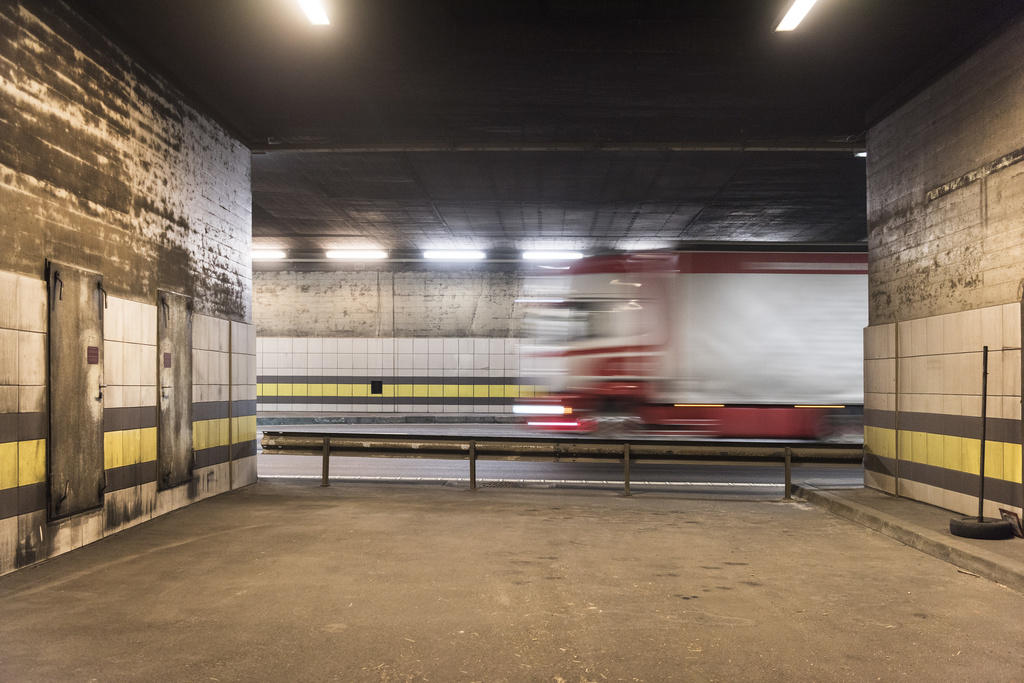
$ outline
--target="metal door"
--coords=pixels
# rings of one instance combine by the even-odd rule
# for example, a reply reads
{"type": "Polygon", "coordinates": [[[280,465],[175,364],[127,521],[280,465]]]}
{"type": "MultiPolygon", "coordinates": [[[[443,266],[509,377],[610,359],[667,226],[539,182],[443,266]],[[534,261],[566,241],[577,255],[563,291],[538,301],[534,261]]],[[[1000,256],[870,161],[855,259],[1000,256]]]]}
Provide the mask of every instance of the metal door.
{"type": "Polygon", "coordinates": [[[106,300],[101,274],[51,261],[47,263],[49,335],[49,420],[48,459],[49,481],[49,515],[51,519],[69,516],[101,505],[105,486],[103,440],[103,316],[106,300]]]}
{"type": "Polygon", "coordinates": [[[157,437],[158,441],[157,464],[158,487],[162,489],[176,486],[191,480],[194,465],[192,435],[192,298],[171,292],[159,291],[158,296],[157,316],[158,349],[157,358],[159,380],[157,437]]]}

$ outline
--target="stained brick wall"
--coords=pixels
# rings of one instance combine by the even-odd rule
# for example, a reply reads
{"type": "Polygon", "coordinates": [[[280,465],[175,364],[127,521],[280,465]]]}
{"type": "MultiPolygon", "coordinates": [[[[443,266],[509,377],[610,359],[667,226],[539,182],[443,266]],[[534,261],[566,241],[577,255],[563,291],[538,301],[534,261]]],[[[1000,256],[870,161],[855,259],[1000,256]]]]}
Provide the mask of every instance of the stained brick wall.
{"type": "Polygon", "coordinates": [[[966,513],[976,512],[980,464],[982,346],[990,347],[985,473],[989,514],[1024,504],[1021,446],[1021,297],[1024,290],[1024,115],[1024,20],[1019,21],[937,82],[868,132],[868,186],[870,326],[865,333],[865,480],[868,485],[966,513]]]}
{"type": "Polygon", "coordinates": [[[250,318],[251,270],[248,251],[251,238],[250,156],[248,150],[218,125],[189,106],[170,85],[141,68],[95,28],[62,3],[24,0],[0,4],[0,244],[0,269],[42,278],[44,258],[52,258],[102,272],[109,292],[154,300],[158,286],[194,295],[199,311],[240,320],[250,318]]]}
{"type": "Polygon", "coordinates": [[[867,142],[871,325],[1019,301],[1024,273],[1024,224],[1020,223],[1024,204],[1024,164],[1016,163],[1024,159],[1024,21],[1019,21],[960,66],[869,131],[867,142]]]}

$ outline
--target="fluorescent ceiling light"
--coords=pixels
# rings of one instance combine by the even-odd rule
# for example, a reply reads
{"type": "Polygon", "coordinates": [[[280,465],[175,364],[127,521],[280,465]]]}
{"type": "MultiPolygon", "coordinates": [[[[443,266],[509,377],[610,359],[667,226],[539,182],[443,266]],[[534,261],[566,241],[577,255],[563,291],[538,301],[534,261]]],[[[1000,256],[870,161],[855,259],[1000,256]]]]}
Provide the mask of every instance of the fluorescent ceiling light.
{"type": "Polygon", "coordinates": [[[286,254],[283,250],[261,249],[256,249],[251,252],[253,260],[278,260],[286,258],[286,254]]]}
{"type": "Polygon", "coordinates": [[[299,5],[312,25],[329,25],[330,23],[321,0],[297,0],[299,5]]]}
{"type": "Polygon", "coordinates": [[[522,253],[523,260],[548,261],[554,261],[577,260],[583,258],[583,254],[579,252],[565,251],[526,251],[522,253]]]}
{"type": "Polygon", "coordinates": [[[794,0],[788,11],[775,29],[777,31],[792,31],[800,24],[810,10],[815,4],[817,0],[794,0]]]}
{"type": "Polygon", "coordinates": [[[866,151],[862,151],[860,152],[856,152],[853,156],[860,158],[865,158],[867,157],[867,153],[866,151]]]}
{"type": "Polygon", "coordinates": [[[450,260],[481,260],[487,257],[483,251],[473,250],[428,250],[423,252],[423,258],[427,259],[450,260]]]}
{"type": "Polygon", "coordinates": [[[388,252],[381,250],[330,250],[325,253],[327,258],[332,259],[355,260],[378,260],[388,258],[388,252]]]}

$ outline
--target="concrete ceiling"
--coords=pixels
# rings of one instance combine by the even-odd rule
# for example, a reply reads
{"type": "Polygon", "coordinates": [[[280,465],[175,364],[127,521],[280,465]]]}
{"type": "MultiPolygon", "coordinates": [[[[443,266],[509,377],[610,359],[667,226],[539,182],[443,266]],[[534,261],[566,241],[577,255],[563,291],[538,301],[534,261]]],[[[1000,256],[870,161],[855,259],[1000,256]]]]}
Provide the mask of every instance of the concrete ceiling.
{"type": "Polygon", "coordinates": [[[821,0],[796,33],[779,35],[772,30],[789,0],[658,2],[654,0],[406,0],[325,0],[333,26],[310,27],[293,0],[81,0],[77,3],[105,26],[121,44],[181,86],[202,109],[213,114],[253,148],[253,218],[256,243],[306,251],[334,246],[379,246],[398,250],[469,245],[497,250],[545,246],[596,249],[691,240],[856,241],[864,240],[864,160],[852,158],[868,125],[960,59],[1021,7],[1017,0],[821,0]]]}
{"type": "Polygon", "coordinates": [[[846,153],[724,152],[496,152],[310,153],[277,151],[253,156],[254,233],[259,243],[297,250],[373,247],[396,249],[473,247],[495,250],[559,248],[598,249],[670,246],[681,240],[857,241],[864,237],[864,161],[846,153]]]}

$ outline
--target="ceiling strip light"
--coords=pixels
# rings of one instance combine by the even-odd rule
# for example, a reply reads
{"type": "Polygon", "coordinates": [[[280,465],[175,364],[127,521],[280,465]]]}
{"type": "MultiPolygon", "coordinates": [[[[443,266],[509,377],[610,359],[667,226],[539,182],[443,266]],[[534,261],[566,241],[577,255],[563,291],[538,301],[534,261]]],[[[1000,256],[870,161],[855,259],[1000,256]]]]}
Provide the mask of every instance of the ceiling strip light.
{"type": "Polygon", "coordinates": [[[486,258],[486,254],[482,251],[472,250],[428,250],[423,252],[423,258],[427,259],[446,260],[481,260],[486,258]]]}
{"type": "Polygon", "coordinates": [[[251,254],[253,260],[278,260],[286,258],[286,253],[281,250],[258,249],[252,251],[251,254]]]}
{"type": "Polygon", "coordinates": [[[522,253],[523,260],[546,261],[556,261],[577,260],[583,258],[583,254],[579,252],[565,251],[526,251],[522,253]]]}
{"type": "Polygon", "coordinates": [[[777,32],[784,31],[791,31],[798,27],[809,11],[815,4],[817,0],[794,0],[788,11],[775,29],[777,32]]]}
{"type": "Polygon", "coordinates": [[[326,257],[330,259],[353,260],[379,260],[388,258],[388,252],[381,250],[330,250],[325,253],[326,257]]]}
{"type": "Polygon", "coordinates": [[[297,0],[300,7],[303,11],[312,25],[329,25],[330,22],[327,16],[326,11],[320,0],[297,0]]]}

